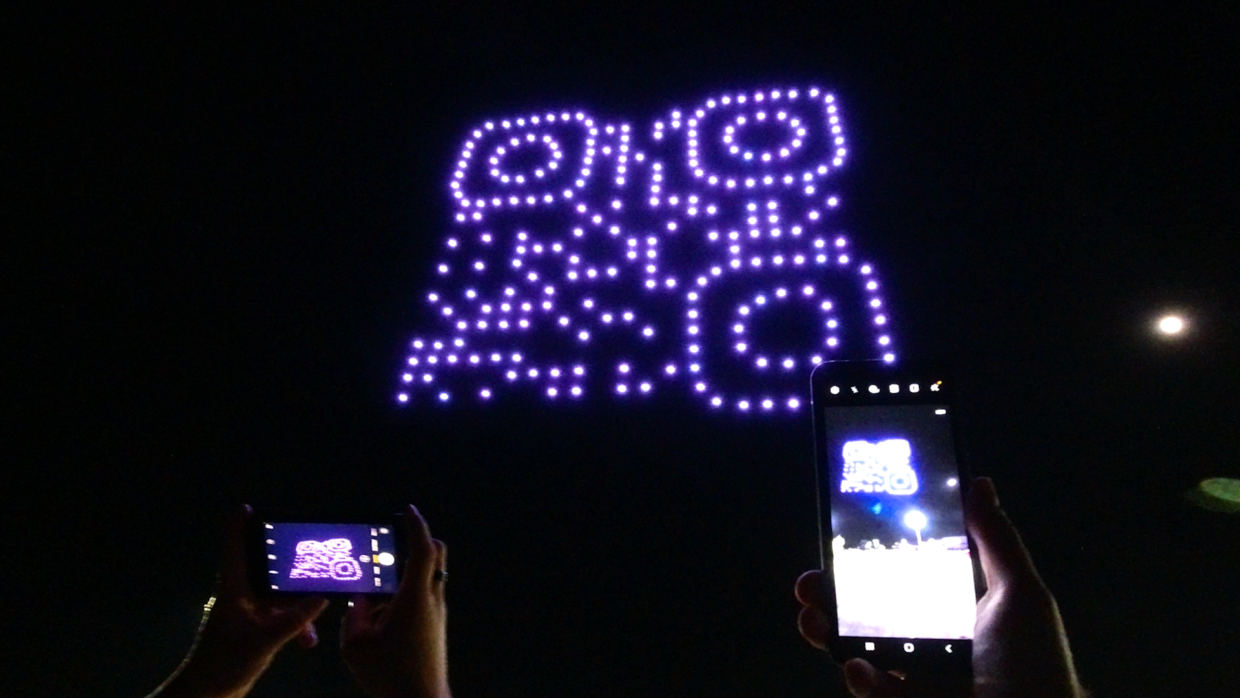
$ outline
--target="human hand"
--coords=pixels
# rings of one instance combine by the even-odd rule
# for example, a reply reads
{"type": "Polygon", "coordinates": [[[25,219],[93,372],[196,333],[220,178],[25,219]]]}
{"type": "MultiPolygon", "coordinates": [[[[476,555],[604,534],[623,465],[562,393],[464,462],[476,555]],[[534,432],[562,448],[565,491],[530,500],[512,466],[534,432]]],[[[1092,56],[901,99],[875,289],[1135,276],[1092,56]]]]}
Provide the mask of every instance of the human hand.
{"type": "Polygon", "coordinates": [[[374,698],[450,698],[447,676],[446,618],[447,612],[444,595],[447,549],[441,541],[432,539],[427,524],[415,507],[408,505],[405,514],[408,555],[399,590],[389,603],[375,603],[364,595],[356,596],[341,622],[341,653],[359,685],[374,698]]]}
{"type": "Polygon", "coordinates": [[[327,606],[327,601],[319,596],[296,599],[264,598],[255,596],[249,586],[246,574],[245,537],[248,520],[252,513],[248,506],[242,506],[230,519],[226,533],[224,556],[217,592],[206,604],[196,640],[181,666],[152,696],[163,698],[197,697],[232,698],[246,695],[284,645],[295,638],[302,647],[310,648],[318,643],[313,622],[327,606]]]}
{"type": "MultiPolygon", "coordinates": [[[[1087,695],[1079,684],[1057,604],[1037,572],[1017,532],[1001,508],[991,479],[977,478],[969,492],[965,510],[966,524],[978,547],[987,590],[978,603],[973,643],[973,695],[979,698],[1051,698],[1075,698],[1087,695]]],[[[939,694],[939,690],[914,678],[906,680],[892,673],[883,673],[862,659],[850,659],[843,667],[848,690],[859,698],[888,698],[939,694]]],[[[797,622],[802,635],[815,647],[825,649],[832,632],[822,608],[832,602],[825,592],[821,571],[810,571],[798,578],[795,593],[803,606],[797,622]]]]}

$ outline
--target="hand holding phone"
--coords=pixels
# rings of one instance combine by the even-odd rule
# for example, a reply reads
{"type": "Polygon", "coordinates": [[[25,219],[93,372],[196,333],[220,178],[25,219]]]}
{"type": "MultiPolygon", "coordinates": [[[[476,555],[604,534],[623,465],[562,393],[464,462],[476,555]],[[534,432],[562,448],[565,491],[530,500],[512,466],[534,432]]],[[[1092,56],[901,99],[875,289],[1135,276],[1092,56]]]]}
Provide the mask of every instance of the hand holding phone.
{"type": "Polygon", "coordinates": [[[329,603],[321,596],[266,596],[255,593],[254,587],[247,579],[247,531],[253,527],[253,514],[249,507],[241,506],[230,518],[225,534],[223,557],[217,590],[205,606],[197,636],[187,656],[178,669],[151,695],[164,698],[210,695],[244,695],[264,671],[282,647],[292,640],[309,649],[318,643],[314,622],[329,603]]]}
{"type": "Polygon", "coordinates": [[[361,595],[354,597],[342,621],[341,632],[341,652],[357,682],[367,693],[378,698],[417,696],[421,698],[448,698],[445,583],[447,576],[447,548],[442,542],[431,537],[428,525],[416,508],[409,506],[403,517],[408,554],[398,592],[390,599],[361,595]]]}
{"type": "MultiPolygon", "coordinates": [[[[966,523],[978,547],[988,589],[978,604],[972,658],[974,676],[973,687],[965,687],[959,694],[993,698],[1010,696],[1033,697],[1045,696],[1072,697],[1087,695],[1078,683],[1066,635],[1053,597],[1041,581],[1014,527],[999,507],[993,484],[986,478],[977,479],[966,502],[966,523]]],[[[914,676],[904,679],[880,670],[864,659],[849,659],[844,666],[845,679],[853,696],[915,696],[938,677],[914,676]]],[[[816,647],[827,649],[832,631],[824,609],[833,601],[826,592],[822,571],[810,571],[798,578],[794,592],[804,607],[797,620],[802,636],[816,647]]]]}
{"type": "Polygon", "coordinates": [[[865,362],[821,364],[812,376],[823,569],[801,575],[795,595],[805,607],[797,621],[804,637],[842,662],[850,691],[857,696],[964,695],[987,696],[1083,696],[1054,599],[1042,582],[1014,528],[1000,508],[991,481],[981,478],[972,489],[959,454],[959,438],[952,421],[954,384],[939,367],[894,366],[865,362]],[[981,582],[975,571],[979,559],[987,593],[976,601],[981,582]]]}

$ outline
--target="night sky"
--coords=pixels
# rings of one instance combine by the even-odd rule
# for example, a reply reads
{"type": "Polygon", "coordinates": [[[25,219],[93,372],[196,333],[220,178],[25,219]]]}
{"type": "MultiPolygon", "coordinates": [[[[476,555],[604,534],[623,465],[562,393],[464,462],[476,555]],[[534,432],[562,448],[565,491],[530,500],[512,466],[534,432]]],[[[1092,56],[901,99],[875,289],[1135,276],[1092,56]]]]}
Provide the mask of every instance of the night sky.
{"type": "MultiPolygon", "coordinates": [[[[831,88],[846,106],[851,158],[837,181],[851,238],[881,267],[902,357],[950,360],[969,385],[959,407],[973,471],[990,476],[1060,603],[1084,683],[1102,695],[1225,695],[1240,681],[1240,518],[1199,510],[1182,496],[1204,476],[1240,476],[1240,366],[1237,325],[1240,18],[1233,3],[1116,4],[1112,10],[964,9],[869,3],[613,5],[425,2],[413,9],[372,2],[342,13],[149,4],[124,10],[52,8],[10,16],[6,209],[4,450],[6,695],[136,696],[153,689],[183,657],[214,579],[222,515],[238,501],[300,509],[389,512],[412,500],[450,547],[450,676],[457,696],[840,696],[840,671],[798,637],[792,581],[818,562],[810,419],[745,419],[711,413],[672,390],[640,405],[599,396],[575,407],[526,399],[479,407],[396,409],[396,380],[450,215],[445,183],[466,128],[483,118],[561,105],[638,123],[721,90],[814,82],[831,88]],[[1154,337],[1149,324],[1166,308],[1187,313],[1191,331],[1174,342],[1154,337]]],[[[339,610],[325,615],[317,650],[287,649],[252,695],[338,696],[355,692],[335,647],[339,610]]]]}

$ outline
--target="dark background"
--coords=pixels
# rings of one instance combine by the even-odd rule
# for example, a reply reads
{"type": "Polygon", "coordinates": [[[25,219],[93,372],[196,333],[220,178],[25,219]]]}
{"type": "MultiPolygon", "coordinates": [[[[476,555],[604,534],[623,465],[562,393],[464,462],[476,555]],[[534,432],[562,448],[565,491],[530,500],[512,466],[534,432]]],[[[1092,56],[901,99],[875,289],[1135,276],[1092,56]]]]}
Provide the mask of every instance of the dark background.
{"type": "MultiPolygon", "coordinates": [[[[1234,3],[1114,3],[1111,8],[866,4],[424,4],[367,3],[341,12],[150,3],[5,9],[8,195],[4,244],[6,384],[3,405],[6,517],[5,694],[141,696],[178,664],[212,584],[221,514],[237,500],[385,510],[412,499],[451,548],[451,675],[457,696],[804,696],[841,693],[839,671],[797,637],[792,580],[817,562],[809,421],[717,417],[672,395],[640,408],[600,398],[576,409],[533,402],[486,409],[394,410],[393,383],[447,216],[444,182],[463,129],[481,117],[555,104],[587,105],[595,114],[641,117],[725,88],[821,81],[846,104],[851,157],[840,183],[854,241],[881,265],[902,356],[952,359],[976,388],[963,408],[975,471],[991,475],[1061,605],[1084,681],[1102,695],[1221,695],[1234,691],[1240,607],[1236,582],[1240,519],[1194,509],[1181,495],[1205,475],[1237,475],[1237,340],[1237,11],[1234,3]],[[1178,342],[1158,341],[1148,323],[1166,307],[1190,313],[1193,331],[1178,342]]],[[[341,695],[353,690],[334,648],[337,614],[323,620],[323,647],[283,654],[253,695],[341,695]]]]}

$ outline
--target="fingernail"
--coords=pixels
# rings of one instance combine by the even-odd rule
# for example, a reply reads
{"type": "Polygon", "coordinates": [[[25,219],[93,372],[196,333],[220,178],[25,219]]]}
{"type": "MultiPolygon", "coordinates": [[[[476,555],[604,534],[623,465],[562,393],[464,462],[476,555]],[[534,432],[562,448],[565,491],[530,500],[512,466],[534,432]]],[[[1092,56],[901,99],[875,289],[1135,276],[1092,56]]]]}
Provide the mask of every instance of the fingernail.
{"type": "Polygon", "coordinates": [[[988,477],[980,477],[975,480],[974,485],[982,502],[990,506],[998,508],[999,504],[997,493],[993,481],[988,477]]]}

